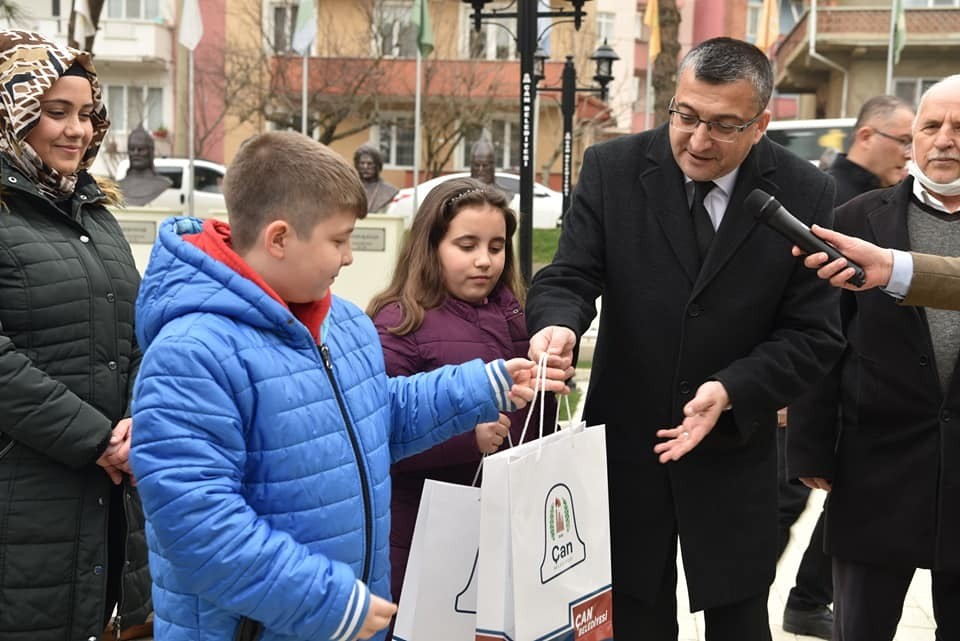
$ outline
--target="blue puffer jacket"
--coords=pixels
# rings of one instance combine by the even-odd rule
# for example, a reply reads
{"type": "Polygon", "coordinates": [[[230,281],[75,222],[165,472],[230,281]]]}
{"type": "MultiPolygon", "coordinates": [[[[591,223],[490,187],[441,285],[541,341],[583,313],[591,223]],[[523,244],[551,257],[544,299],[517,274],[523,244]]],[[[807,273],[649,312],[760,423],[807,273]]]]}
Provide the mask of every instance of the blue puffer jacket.
{"type": "Polygon", "coordinates": [[[232,640],[242,616],[264,624],[263,641],[354,639],[368,608],[370,591],[389,600],[389,548],[390,464],[486,421],[496,420],[498,411],[486,369],[480,361],[406,378],[387,378],[378,336],[370,320],[355,306],[334,296],[320,349],[304,325],[256,284],[182,239],[177,230],[198,231],[195,219],[165,220],[141,287],[136,316],[137,335],[144,354],[134,394],[134,436],[131,459],[147,515],[157,641],[232,640]]]}

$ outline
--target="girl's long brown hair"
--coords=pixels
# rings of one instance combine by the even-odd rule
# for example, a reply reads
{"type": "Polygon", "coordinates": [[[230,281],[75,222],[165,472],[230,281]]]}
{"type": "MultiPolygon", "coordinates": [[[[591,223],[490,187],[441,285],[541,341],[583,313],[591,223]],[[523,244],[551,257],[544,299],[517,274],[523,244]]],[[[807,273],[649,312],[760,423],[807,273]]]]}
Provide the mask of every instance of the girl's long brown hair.
{"type": "Polygon", "coordinates": [[[506,222],[506,236],[504,268],[498,283],[509,288],[522,304],[525,292],[517,268],[512,239],[517,227],[517,218],[505,195],[494,186],[485,184],[471,178],[459,178],[444,181],[428,193],[414,218],[409,235],[401,251],[390,285],[371,300],[366,311],[371,318],[388,305],[395,302],[399,303],[403,312],[402,323],[387,330],[396,335],[405,335],[417,330],[421,326],[425,311],[440,306],[449,295],[445,286],[438,251],[438,246],[448,230],[451,221],[463,207],[489,205],[502,211],[506,222]]]}

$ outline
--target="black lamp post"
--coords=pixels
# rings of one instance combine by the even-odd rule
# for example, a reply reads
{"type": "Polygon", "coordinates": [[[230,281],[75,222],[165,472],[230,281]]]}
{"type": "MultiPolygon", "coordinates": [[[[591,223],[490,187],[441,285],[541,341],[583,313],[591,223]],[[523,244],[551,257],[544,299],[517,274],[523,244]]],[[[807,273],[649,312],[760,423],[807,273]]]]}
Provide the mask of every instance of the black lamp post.
{"type": "Polygon", "coordinates": [[[520,187],[519,260],[522,277],[528,285],[532,276],[532,225],[535,135],[534,126],[534,109],[538,80],[535,74],[534,55],[538,43],[537,30],[539,18],[555,18],[572,19],[575,27],[579,31],[584,15],[583,6],[587,0],[570,0],[573,10],[559,10],[539,11],[539,0],[516,0],[503,10],[486,13],[482,10],[490,0],[462,0],[473,8],[472,18],[475,30],[480,32],[484,18],[517,18],[517,44],[520,57],[520,187]],[[507,11],[515,5],[517,11],[507,11]]]}
{"type": "MultiPolygon", "coordinates": [[[[576,87],[576,70],[573,56],[567,55],[563,68],[561,87],[540,87],[539,92],[561,92],[561,107],[563,132],[562,147],[562,198],[561,222],[570,205],[572,170],[573,121],[575,110],[575,93],[580,92],[598,94],[602,100],[606,101],[608,84],[613,80],[612,65],[619,57],[605,41],[590,58],[596,62],[596,72],[593,79],[598,83],[600,87],[576,87]]],[[[538,74],[538,79],[542,79],[547,55],[539,46],[535,54],[535,68],[538,74]]]]}

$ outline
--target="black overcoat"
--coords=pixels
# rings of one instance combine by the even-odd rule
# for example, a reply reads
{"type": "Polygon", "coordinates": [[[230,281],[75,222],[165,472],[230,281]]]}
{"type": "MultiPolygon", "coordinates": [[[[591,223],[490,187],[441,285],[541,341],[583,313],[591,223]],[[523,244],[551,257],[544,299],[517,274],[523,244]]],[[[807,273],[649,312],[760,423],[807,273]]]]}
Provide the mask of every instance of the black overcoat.
{"type": "Polygon", "coordinates": [[[588,148],[554,261],[537,274],[527,300],[530,333],[549,325],[565,325],[581,335],[595,315],[595,297],[602,295],[602,311],[584,415],[589,424],[607,424],[614,589],[652,600],[666,565],[675,562],[670,549],[678,532],[692,607],[697,610],[734,602],[765,590],[774,579],[777,550],[776,413],[830,369],[842,351],[837,293],[791,255],[791,243],[754,219],[741,205],[752,188],[764,188],[803,221],[832,227],[833,186],[831,180],[811,165],[763,137],[741,166],[734,192],[701,271],[697,271],[696,244],[681,172],[672,155],[666,127],[612,141],[588,148]],[[653,451],[657,430],[680,424],[683,408],[704,381],[721,380],[733,401],[707,439],[680,461],[662,465],[653,451]]]}
{"type": "MultiPolygon", "coordinates": [[[[924,308],[898,305],[894,299],[878,289],[860,293],[844,292],[842,308],[848,347],[834,372],[790,410],[788,437],[788,472],[792,477],[817,476],[832,479],[833,487],[827,503],[826,544],[829,553],[847,560],[901,567],[921,567],[954,573],[960,573],[960,371],[955,368],[947,393],[943,394],[924,308]]],[[[909,177],[897,187],[865,193],[837,210],[837,230],[886,247],[908,250],[907,211],[914,180],[909,177]]]]}

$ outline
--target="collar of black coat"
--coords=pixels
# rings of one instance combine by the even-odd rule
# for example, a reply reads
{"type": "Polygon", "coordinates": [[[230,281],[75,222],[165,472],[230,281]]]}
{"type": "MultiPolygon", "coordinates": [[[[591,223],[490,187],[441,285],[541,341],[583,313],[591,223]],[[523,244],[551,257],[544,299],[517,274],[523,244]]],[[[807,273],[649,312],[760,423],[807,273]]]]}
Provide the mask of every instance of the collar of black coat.
{"type": "MultiPolygon", "coordinates": [[[[775,147],[764,135],[754,146],[740,165],[735,185],[728,201],[727,212],[735,212],[731,217],[726,214],[701,268],[699,259],[689,241],[693,233],[689,216],[676,214],[689,211],[684,182],[685,178],[673,155],[670,143],[668,125],[664,125],[653,131],[637,134],[638,139],[647,147],[642,151],[648,161],[639,176],[641,188],[647,195],[649,203],[655,203],[653,210],[670,244],[691,280],[697,282],[694,291],[708,282],[717,271],[736,251],[757,223],[756,219],[742,210],[742,204],[748,193],[758,187],[777,198],[782,189],[774,182],[778,163],[775,147]]],[[[794,157],[799,167],[807,161],[794,157]]],[[[782,154],[790,153],[783,149],[782,154]]]]}

